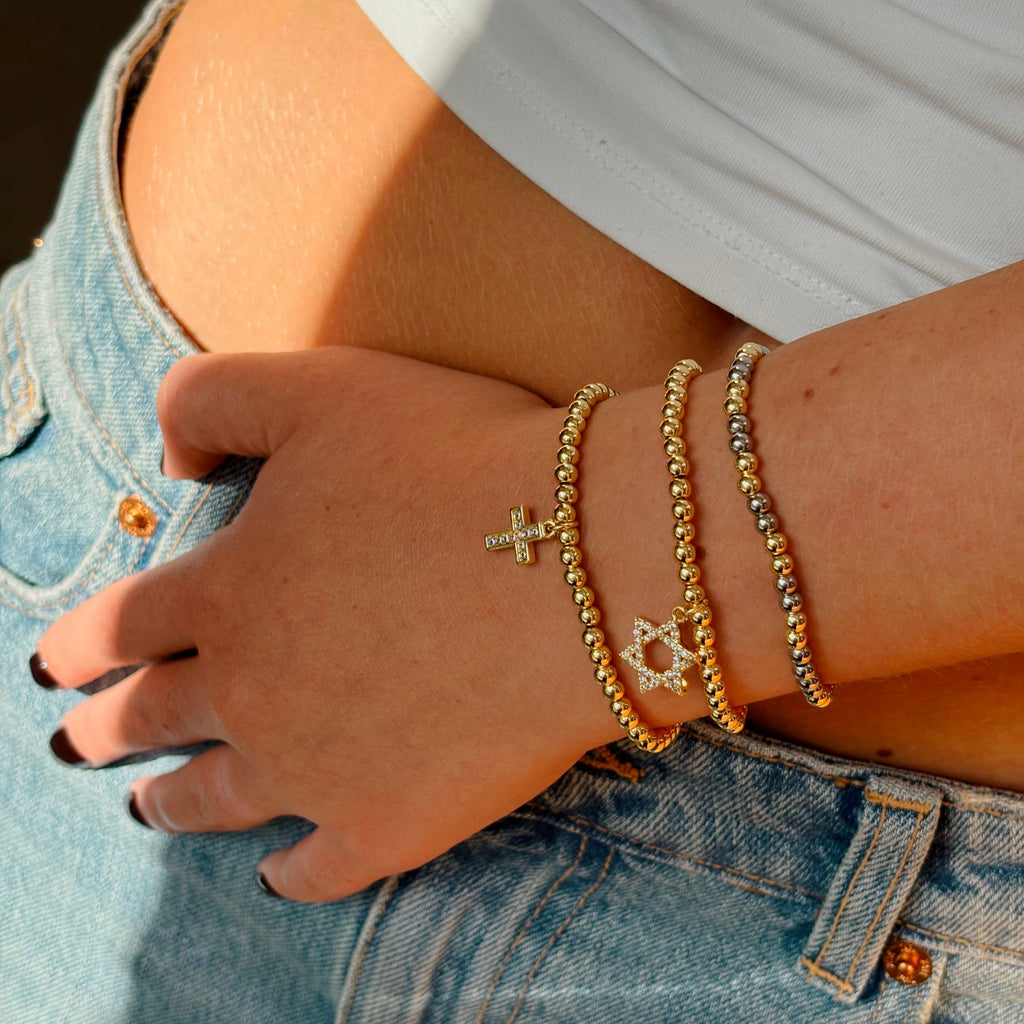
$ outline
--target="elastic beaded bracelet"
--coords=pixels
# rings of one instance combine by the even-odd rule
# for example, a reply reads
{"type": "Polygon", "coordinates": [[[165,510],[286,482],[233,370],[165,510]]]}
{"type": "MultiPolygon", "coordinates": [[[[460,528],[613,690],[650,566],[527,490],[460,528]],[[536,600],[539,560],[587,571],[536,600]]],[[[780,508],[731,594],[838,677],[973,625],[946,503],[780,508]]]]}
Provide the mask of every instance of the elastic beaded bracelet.
{"type": "Polygon", "coordinates": [[[602,383],[592,383],[576,392],[560,433],[555,474],[557,481],[555,510],[549,520],[531,524],[526,510],[523,506],[511,509],[512,527],[509,531],[485,535],[485,545],[489,551],[515,547],[517,564],[533,562],[531,543],[556,536],[560,547],[560,560],[565,568],[564,578],[573,591],[573,600],[584,628],[582,638],[594,668],[594,675],[608,701],[613,715],[635,745],[646,752],[662,752],[677,736],[681,727],[677,725],[661,728],[653,728],[645,724],[636,713],[621,684],[602,630],[598,626],[601,615],[584,569],[576,507],[579,497],[576,482],[578,478],[579,445],[588,420],[596,405],[616,394],[602,383]]]}
{"type": "Polygon", "coordinates": [[[690,622],[706,700],[711,719],[725,731],[736,734],[744,728],[747,706],[732,706],[726,694],[714,644],[717,635],[711,625],[712,615],[704,588],[700,586],[701,572],[696,563],[694,510],[688,478],[689,464],[681,431],[683,415],[688,396],[688,384],[703,371],[694,360],[685,359],[677,363],[665,381],[665,403],[662,409],[661,433],[663,437],[668,471],[671,478],[670,493],[673,499],[674,535],[676,542],[674,556],[679,564],[678,575],[682,585],[682,604],[673,609],[672,618],[677,623],[690,622]]]}
{"type": "Polygon", "coordinates": [[[824,708],[832,702],[835,688],[822,682],[816,671],[806,632],[807,619],[794,571],[794,562],[769,498],[762,490],[762,483],[757,474],[759,462],[753,450],[750,421],[747,415],[747,401],[754,369],[767,350],[753,343],[747,343],[740,348],[728,373],[727,398],[723,408],[728,418],[730,445],[740,477],[738,487],[747,499],[747,506],[754,516],[757,528],[764,538],[764,545],[769,554],[782,609],[786,613],[787,639],[796,680],[807,702],[815,707],[824,708]]]}

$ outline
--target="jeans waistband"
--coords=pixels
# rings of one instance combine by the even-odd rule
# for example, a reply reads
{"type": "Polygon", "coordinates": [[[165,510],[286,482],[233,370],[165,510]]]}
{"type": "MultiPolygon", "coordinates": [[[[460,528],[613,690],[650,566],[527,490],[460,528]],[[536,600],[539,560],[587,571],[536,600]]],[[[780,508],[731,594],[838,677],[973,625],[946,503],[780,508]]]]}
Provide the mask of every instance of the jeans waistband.
{"type": "Polygon", "coordinates": [[[582,772],[569,776],[541,799],[545,813],[559,814],[567,825],[633,848],[637,855],[669,860],[684,870],[707,872],[741,886],[787,899],[819,901],[815,926],[793,965],[812,984],[827,989],[839,1002],[856,1002],[870,982],[885,951],[896,937],[921,944],[935,958],[969,954],[945,970],[965,970],[963,963],[984,961],[1024,986],[1024,796],[929,775],[847,760],[752,734],[726,737],[704,722],[691,724],[677,743],[661,757],[641,759],[621,744],[586,759],[602,776],[598,800],[581,798],[590,783],[582,772]],[[575,807],[599,808],[588,821],[581,818],[575,807]]]}

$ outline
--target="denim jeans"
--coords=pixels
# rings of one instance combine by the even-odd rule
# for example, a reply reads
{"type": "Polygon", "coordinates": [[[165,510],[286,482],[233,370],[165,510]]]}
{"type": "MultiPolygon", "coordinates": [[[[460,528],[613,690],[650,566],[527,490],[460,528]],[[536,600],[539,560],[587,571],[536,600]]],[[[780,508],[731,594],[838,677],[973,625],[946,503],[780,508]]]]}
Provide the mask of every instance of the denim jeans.
{"type": "MultiPolygon", "coordinates": [[[[118,132],[129,74],[175,8],[164,1],[153,6],[109,64],[88,114],[55,217],[31,259],[8,272],[0,285],[0,768],[0,1020],[6,1024],[110,1024],[491,1022],[849,1022],[1024,1023],[1024,797],[830,757],[753,736],[727,737],[696,723],[666,755],[648,758],[623,745],[595,751],[537,799],[423,868],[334,905],[309,907],[269,899],[253,885],[254,866],[267,851],[295,841],[309,826],[290,819],[242,834],[171,837],[141,828],[125,813],[123,801],[138,764],[84,772],[57,763],[46,741],[77,694],[41,691],[29,679],[27,662],[45,625],[106,583],[179,555],[231,519],[251,488],[259,466],[239,460],[203,483],[164,479],[153,396],[165,371],[195,347],[151,291],[134,257],[120,206],[117,172],[118,132]],[[127,498],[145,506],[143,531],[122,505],[127,498]]],[[[156,771],[181,763],[175,754],[158,761],[156,771]]]]}

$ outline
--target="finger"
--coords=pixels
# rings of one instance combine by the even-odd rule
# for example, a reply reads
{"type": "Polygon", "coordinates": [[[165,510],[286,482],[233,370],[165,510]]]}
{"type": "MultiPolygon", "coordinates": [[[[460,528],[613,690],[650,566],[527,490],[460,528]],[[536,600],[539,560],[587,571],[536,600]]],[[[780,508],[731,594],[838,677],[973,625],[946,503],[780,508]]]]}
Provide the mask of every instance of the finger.
{"type": "Polygon", "coordinates": [[[310,377],[325,368],[323,359],[312,365],[305,353],[239,353],[231,354],[202,354],[178,361],[166,375],[157,394],[157,412],[164,438],[164,473],[179,479],[206,475],[230,454],[268,458],[288,438],[300,421],[308,419],[308,398],[316,383],[310,377]]]}
{"type": "Polygon", "coordinates": [[[134,817],[150,827],[172,833],[245,830],[258,826],[284,813],[265,793],[258,777],[233,747],[223,743],[198,755],[174,772],[141,780],[132,787],[130,810],[134,817]]]}
{"type": "Polygon", "coordinates": [[[301,902],[314,903],[338,900],[359,891],[389,872],[382,870],[375,871],[365,858],[356,859],[323,827],[316,829],[292,847],[276,851],[263,860],[257,869],[257,883],[271,895],[301,902]]]}
{"type": "Polygon", "coordinates": [[[210,706],[202,676],[191,658],[146,666],[115,685],[92,696],[69,711],[61,721],[65,744],[91,766],[107,764],[134,753],[180,746],[203,741],[223,738],[219,721],[210,706]]]}
{"type": "Polygon", "coordinates": [[[77,688],[113,669],[142,662],[160,660],[196,646],[195,620],[198,591],[202,581],[201,562],[209,558],[219,540],[215,537],[177,559],[113,583],[54,622],[39,641],[31,670],[39,685],[77,688]]]}

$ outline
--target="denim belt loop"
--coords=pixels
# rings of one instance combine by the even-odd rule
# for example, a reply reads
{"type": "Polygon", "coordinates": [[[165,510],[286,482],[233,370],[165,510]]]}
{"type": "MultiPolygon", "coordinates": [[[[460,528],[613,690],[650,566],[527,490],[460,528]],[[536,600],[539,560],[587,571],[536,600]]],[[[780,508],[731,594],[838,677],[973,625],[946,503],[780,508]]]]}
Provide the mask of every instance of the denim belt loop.
{"type": "Polygon", "coordinates": [[[837,1001],[852,1004],[860,998],[874,975],[901,909],[914,884],[929,851],[940,816],[943,794],[934,788],[876,774],[866,782],[858,827],[834,876],[797,967],[808,982],[831,993],[837,1001]]]}

